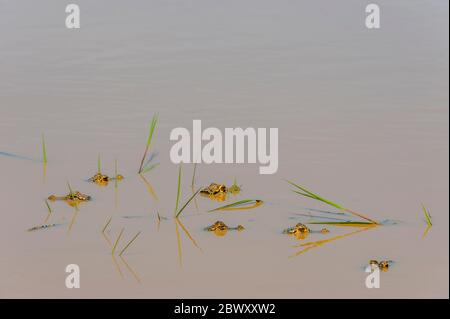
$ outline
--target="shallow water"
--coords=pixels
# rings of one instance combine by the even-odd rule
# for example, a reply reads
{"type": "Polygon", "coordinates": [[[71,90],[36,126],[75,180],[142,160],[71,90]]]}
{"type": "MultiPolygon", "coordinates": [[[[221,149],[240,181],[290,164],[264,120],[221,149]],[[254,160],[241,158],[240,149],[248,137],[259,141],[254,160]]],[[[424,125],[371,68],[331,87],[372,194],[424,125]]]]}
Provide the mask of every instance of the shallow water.
{"type": "MultiPolygon", "coordinates": [[[[377,1],[382,8],[382,28],[374,32],[363,27],[364,7],[360,1],[307,3],[291,1],[198,1],[194,2],[148,1],[80,1],[82,29],[76,31],[64,29],[64,5],[58,1],[40,1],[40,6],[30,9],[31,1],[0,1],[0,213],[0,297],[135,297],[139,298],[270,297],[300,298],[317,297],[389,298],[448,297],[449,244],[448,155],[448,1],[377,1]],[[197,185],[207,185],[211,182],[232,183],[235,176],[244,191],[233,199],[260,198],[265,205],[250,211],[205,213],[218,204],[201,197],[182,214],[181,223],[202,250],[198,249],[172,218],[176,194],[177,168],[169,158],[171,128],[192,126],[192,119],[201,119],[204,127],[279,127],[279,169],[276,175],[259,175],[257,165],[198,165],[197,185]],[[283,229],[305,221],[310,208],[328,210],[326,206],[295,195],[283,179],[291,179],[337,202],[379,220],[399,221],[396,225],[383,226],[330,242],[294,257],[304,242],[320,240],[356,230],[330,226],[330,235],[312,234],[303,242],[281,234],[283,229]],[[78,212],[61,201],[51,205],[54,211],[47,222],[63,225],[31,233],[25,230],[44,222],[48,214],[43,200],[50,194],[64,195],[67,181],[76,189],[93,196],[93,202],[80,205],[78,212]],[[158,167],[145,175],[157,196],[156,200],[136,173],[145,145],[149,122],[156,111],[160,117],[152,148],[158,151],[158,167]],[[363,267],[370,259],[393,259],[397,264],[382,276],[380,289],[366,289],[363,267]],[[84,181],[96,172],[97,154],[101,154],[103,173],[113,175],[115,158],[124,179],[115,191],[113,184],[103,188],[84,181]],[[110,247],[100,230],[112,215],[108,238],[114,242],[121,228],[125,228],[121,247],[138,232],[142,232],[122,259],[112,260],[110,247]],[[216,237],[202,229],[219,219],[230,225],[243,224],[247,230],[216,237]],[[74,262],[81,267],[81,289],[65,288],[65,266],[74,262]],[[29,159],[41,158],[41,132],[45,133],[49,162],[44,173],[43,164],[29,159]],[[431,212],[434,226],[423,236],[426,226],[420,206],[422,201],[431,212]],[[177,241],[177,226],[181,244],[181,263],[177,241]],[[156,211],[165,217],[158,226],[156,211]]],[[[189,195],[193,165],[183,165],[183,202],[189,195]]]]}

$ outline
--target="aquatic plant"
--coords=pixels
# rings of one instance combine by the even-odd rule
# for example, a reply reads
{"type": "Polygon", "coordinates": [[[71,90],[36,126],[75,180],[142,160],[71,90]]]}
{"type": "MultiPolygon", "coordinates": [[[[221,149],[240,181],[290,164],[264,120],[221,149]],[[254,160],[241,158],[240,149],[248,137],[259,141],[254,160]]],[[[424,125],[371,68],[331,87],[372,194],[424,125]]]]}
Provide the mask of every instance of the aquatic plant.
{"type": "Polygon", "coordinates": [[[144,154],[141,161],[138,173],[142,173],[143,168],[145,159],[147,156],[148,151],[149,151],[152,139],[157,123],[158,119],[158,115],[156,114],[155,114],[152,119],[149,129],[149,133],[146,146],[145,149],[144,154]]]}
{"type": "Polygon", "coordinates": [[[310,191],[304,187],[298,185],[288,180],[286,181],[297,189],[292,190],[293,192],[303,196],[306,197],[322,202],[340,210],[341,211],[349,213],[355,216],[359,217],[368,221],[372,224],[377,224],[379,223],[363,215],[350,210],[338,204],[324,198],[310,191]]]}
{"type": "Polygon", "coordinates": [[[258,199],[255,200],[251,199],[247,199],[245,200],[237,201],[237,202],[222,206],[208,211],[209,212],[219,211],[222,210],[245,210],[255,208],[263,204],[263,201],[258,199]],[[253,205],[249,205],[247,204],[252,204],[253,205]]]}
{"type": "Polygon", "coordinates": [[[128,243],[121,251],[119,254],[120,257],[126,250],[135,240],[140,234],[141,232],[140,230],[128,243]]]}

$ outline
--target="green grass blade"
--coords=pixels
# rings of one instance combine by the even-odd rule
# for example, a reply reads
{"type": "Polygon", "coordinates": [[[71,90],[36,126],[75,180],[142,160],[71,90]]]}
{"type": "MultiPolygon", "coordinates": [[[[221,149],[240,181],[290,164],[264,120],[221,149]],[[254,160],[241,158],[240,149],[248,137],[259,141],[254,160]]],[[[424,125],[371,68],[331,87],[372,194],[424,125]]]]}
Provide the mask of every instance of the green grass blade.
{"type": "Polygon", "coordinates": [[[317,198],[305,193],[299,191],[293,190],[291,191],[300,195],[314,199],[318,199],[317,198]]]}
{"type": "Polygon", "coordinates": [[[100,175],[101,171],[101,163],[100,154],[98,155],[97,164],[97,171],[100,175]]]}
{"type": "Polygon", "coordinates": [[[175,214],[176,215],[178,211],[180,195],[181,185],[181,178],[182,170],[180,165],[178,173],[178,181],[177,190],[176,203],[174,212],[175,214]]]}
{"type": "Polygon", "coordinates": [[[175,217],[178,217],[182,212],[194,198],[201,190],[201,188],[199,188],[188,200],[182,207],[178,212],[175,217]]]}
{"type": "Polygon", "coordinates": [[[343,211],[347,212],[353,215],[357,216],[370,222],[374,224],[378,224],[379,223],[367,217],[355,212],[348,209],[342,206],[324,198],[310,191],[304,187],[303,187],[288,180],[287,181],[288,183],[297,188],[301,190],[301,193],[300,191],[292,190],[296,193],[306,197],[309,197],[316,200],[320,201],[340,210],[343,211]]]}
{"type": "Polygon", "coordinates": [[[431,216],[425,206],[422,203],[422,209],[424,213],[427,223],[430,226],[432,226],[431,216]]]}
{"type": "Polygon", "coordinates": [[[308,197],[311,197],[323,202],[338,209],[345,209],[344,207],[338,204],[324,198],[310,191],[304,187],[301,186],[290,181],[287,181],[287,182],[295,187],[296,187],[304,192],[303,194],[300,194],[304,196],[308,196],[304,194],[305,193],[309,195],[308,197]]]}
{"type": "Polygon", "coordinates": [[[43,163],[47,164],[47,157],[46,146],[44,134],[42,132],[42,147],[43,159],[43,163]]]}
{"type": "Polygon", "coordinates": [[[150,148],[150,147],[154,132],[155,131],[158,119],[158,115],[156,114],[155,114],[152,119],[149,130],[149,133],[146,146],[143,157],[142,158],[140,166],[138,173],[141,173],[142,171],[145,159],[150,148]]]}

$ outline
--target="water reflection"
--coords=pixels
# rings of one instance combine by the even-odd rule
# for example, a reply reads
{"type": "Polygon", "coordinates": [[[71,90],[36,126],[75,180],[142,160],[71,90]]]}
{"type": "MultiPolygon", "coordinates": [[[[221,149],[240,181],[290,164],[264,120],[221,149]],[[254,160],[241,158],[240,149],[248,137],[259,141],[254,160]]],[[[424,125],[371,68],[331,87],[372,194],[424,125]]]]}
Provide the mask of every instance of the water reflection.
{"type": "Polygon", "coordinates": [[[325,244],[344,238],[352,236],[358,233],[359,233],[378,227],[377,225],[373,225],[371,226],[367,226],[352,232],[346,233],[342,235],[338,235],[327,239],[305,243],[294,246],[295,248],[302,247],[303,249],[288,257],[295,257],[304,253],[314,248],[316,248],[320,247],[325,244]]]}
{"type": "Polygon", "coordinates": [[[139,174],[140,177],[146,186],[148,192],[155,201],[158,201],[158,196],[157,198],[156,192],[155,192],[153,187],[143,175],[144,174],[139,174]]]}

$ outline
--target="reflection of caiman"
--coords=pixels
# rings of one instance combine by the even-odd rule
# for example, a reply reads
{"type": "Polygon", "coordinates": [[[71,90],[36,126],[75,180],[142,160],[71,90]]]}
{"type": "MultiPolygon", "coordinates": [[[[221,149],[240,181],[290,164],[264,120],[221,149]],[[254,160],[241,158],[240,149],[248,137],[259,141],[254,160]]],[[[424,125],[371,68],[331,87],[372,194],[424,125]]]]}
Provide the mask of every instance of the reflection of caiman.
{"type": "MultiPolygon", "coordinates": [[[[284,234],[293,235],[295,238],[300,239],[304,239],[311,233],[317,232],[318,231],[314,231],[310,230],[305,224],[299,223],[292,227],[288,228],[284,230],[283,231],[284,234]]],[[[325,234],[329,232],[329,230],[325,228],[324,228],[318,232],[321,232],[319,233],[325,234]]]]}
{"type": "Polygon", "coordinates": [[[110,177],[106,175],[104,175],[99,172],[99,173],[96,174],[87,181],[89,181],[101,186],[107,186],[109,181],[115,180],[119,181],[123,179],[124,178],[123,176],[119,174],[115,177],[110,177]]]}
{"type": "Polygon", "coordinates": [[[201,190],[200,194],[213,200],[220,201],[224,201],[226,200],[226,196],[228,193],[237,194],[241,191],[240,187],[235,182],[232,186],[228,187],[227,187],[223,184],[212,183],[207,187],[201,190]]]}
{"type": "Polygon", "coordinates": [[[204,229],[211,232],[215,232],[213,233],[218,236],[223,236],[230,230],[235,230],[240,231],[244,230],[244,227],[241,225],[239,225],[235,227],[231,227],[227,226],[224,222],[220,221],[216,221],[213,225],[207,227],[204,229]]]}
{"type": "Polygon", "coordinates": [[[77,204],[81,202],[91,201],[91,196],[83,194],[78,191],[74,191],[76,192],[71,192],[67,195],[65,196],[61,196],[49,195],[48,200],[53,201],[62,200],[60,201],[65,201],[70,204],[77,204]]]}

